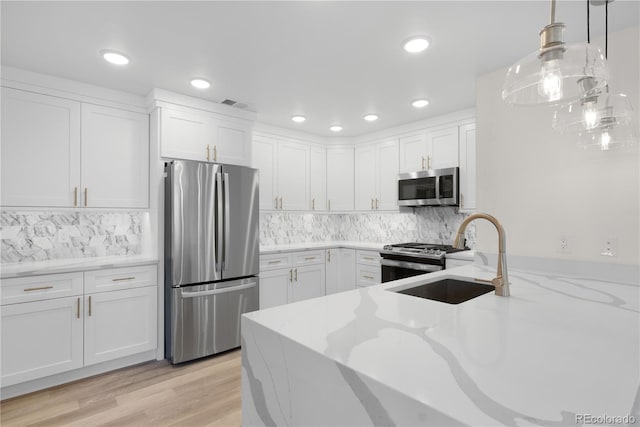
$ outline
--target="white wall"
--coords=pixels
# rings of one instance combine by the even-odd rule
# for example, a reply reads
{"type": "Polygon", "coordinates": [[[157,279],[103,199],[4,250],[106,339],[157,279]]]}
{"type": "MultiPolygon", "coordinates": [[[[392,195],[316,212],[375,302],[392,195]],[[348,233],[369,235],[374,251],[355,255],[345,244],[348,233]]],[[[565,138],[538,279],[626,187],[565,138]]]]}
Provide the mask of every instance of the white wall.
{"type": "MultiPolygon", "coordinates": [[[[506,68],[480,77],[477,83],[478,198],[478,211],[491,213],[501,221],[507,233],[507,253],[514,255],[639,265],[640,179],[640,158],[638,148],[621,151],[583,151],[569,138],[555,133],[551,127],[553,109],[548,107],[509,107],[500,99],[506,68]],[[601,257],[603,240],[608,237],[617,237],[617,257],[601,257]],[[561,252],[558,243],[562,235],[569,238],[569,253],[561,252]]],[[[629,95],[637,121],[640,106],[639,69],[640,34],[638,26],[609,35],[610,88],[629,95]]],[[[492,226],[477,221],[477,247],[481,252],[496,253],[497,239],[492,226]]]]}

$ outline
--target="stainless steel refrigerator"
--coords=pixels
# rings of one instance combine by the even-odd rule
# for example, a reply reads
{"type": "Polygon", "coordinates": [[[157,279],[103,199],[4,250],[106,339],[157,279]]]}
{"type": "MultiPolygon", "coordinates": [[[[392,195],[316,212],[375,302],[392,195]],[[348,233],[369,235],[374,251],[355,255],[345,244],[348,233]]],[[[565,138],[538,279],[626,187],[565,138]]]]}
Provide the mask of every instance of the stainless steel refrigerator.
{"type": "Polygon", "coordinates": [[[258,225],[259,203],[257,170],[240,166],[180,160],[165,163],[165,357],[175,364],[231,349],[240,346],[240,318],[243,313],[257,310],[259,306],[259,246],[258,225]]]}

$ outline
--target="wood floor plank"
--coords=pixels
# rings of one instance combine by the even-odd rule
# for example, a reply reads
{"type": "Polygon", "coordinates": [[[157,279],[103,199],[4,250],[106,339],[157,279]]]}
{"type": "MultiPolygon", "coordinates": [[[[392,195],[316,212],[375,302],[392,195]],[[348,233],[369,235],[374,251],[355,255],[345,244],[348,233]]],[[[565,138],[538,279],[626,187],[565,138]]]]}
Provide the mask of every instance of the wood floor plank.
{"type": "Polygon", "coordinates": [[[220,427],[241,426],[241,409],[240,386],[241,364],[240,349],[215,356],[175,366],[165,361],[154,361],[118,370],[0,402],[0,424],[4,427],[21,426],[166,426],[170,425],[194,427],[209,425],[220,427]]]}

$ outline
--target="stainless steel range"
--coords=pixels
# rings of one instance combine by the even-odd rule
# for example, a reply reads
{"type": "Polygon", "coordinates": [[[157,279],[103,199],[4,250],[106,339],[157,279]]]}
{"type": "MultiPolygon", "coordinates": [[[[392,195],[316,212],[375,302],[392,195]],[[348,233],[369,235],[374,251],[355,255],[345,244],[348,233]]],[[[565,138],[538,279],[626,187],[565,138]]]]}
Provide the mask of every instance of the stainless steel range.
{"type": "Polygon", "coordinates": [[[419,243],[414,242],[390,245],[385,245],[381,254],[382,258],[381,262],[382,268],[382,283],[386,282],[442,270],[446,268],[446,255],[466,250],[470,248],[460,249],[455,248],[450,245],[419,243]]]}

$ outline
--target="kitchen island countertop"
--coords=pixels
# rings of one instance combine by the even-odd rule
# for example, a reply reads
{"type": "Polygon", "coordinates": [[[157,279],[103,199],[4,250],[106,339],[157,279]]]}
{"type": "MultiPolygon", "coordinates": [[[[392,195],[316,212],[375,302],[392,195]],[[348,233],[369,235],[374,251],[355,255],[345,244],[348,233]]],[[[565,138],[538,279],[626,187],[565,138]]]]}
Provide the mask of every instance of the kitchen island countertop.
{"type": "Polygon", "coordinates": [[[496,270],[476,264],[245,314],[243,320],[243,425],[575,425],[586,416],[635,417],[639,424],[640,348],[640,286],[571,276],[561,276],[532,271],[510,270],[511,297],[498,297],[492,292],[455,306],[389,291],[447,277],[491,279],[496,270]]]}

